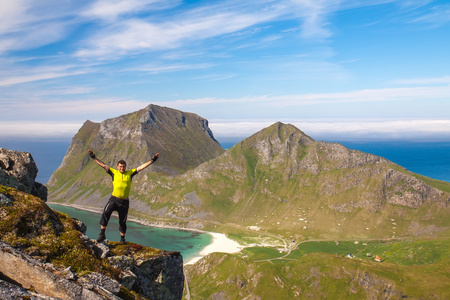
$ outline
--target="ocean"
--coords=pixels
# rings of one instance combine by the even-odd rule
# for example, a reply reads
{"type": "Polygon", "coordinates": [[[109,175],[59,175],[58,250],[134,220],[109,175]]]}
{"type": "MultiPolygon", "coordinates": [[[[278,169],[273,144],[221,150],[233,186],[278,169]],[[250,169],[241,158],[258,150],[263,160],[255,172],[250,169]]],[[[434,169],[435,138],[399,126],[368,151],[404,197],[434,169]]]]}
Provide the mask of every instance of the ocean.
{"type": "MultiPolygon", "coordinates": [[[[423,142],[389,141],[366,141],[362,142],[346,141],[331,141],[340,143],[349,148],[381,156],[390,160],[400,165],[413,172],[436,179],[450,182],[450,142],[423,142]]],[[[12,140],[0,139],[0,148],[6,148],[12,150],[31,152],[39,170],[36,181],[46,184],[53,172],[59,167],[65,155],[70,144],[70,140],[37,141],[29,140],[12,140]]],[[[232,147],[235,143],[233,142],[221,143],[223,148],[228,149],[232,147]]]]}

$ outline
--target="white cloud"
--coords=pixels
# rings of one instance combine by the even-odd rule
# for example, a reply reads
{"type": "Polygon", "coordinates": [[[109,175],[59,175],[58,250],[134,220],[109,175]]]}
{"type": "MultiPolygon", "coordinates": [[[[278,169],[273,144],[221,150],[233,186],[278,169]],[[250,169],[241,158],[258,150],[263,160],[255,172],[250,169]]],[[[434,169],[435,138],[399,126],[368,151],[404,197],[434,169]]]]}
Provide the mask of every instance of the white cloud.
{"type": "Polygon", "coordinates": [[[146,72],[150,73],[155,74],[166,72],[170,72],[186,70],[201,69],[203,69],[208,68],[212,66],[211,64],[203,63],[201,64],[177,64],[169,65],[171,64],[165,65],[143,65],[138,67],[126,69],[123,71],[133,71],[146,72]]]}
{"type": "Polygon", "coordinates": [[[70,72],[53,72],[34,74],[18,76],[0,79],[0,86],[7,86],[24,83],[43,80],[49,79],[53,79],[57,78],[78,75],[87,73],[84,71],[72,71],[70,72]]]}
{"type": "Polygon", "coordinates": [[[50,44],[60,40],[67,35],[74,23],[70,16],[76,13],[76,8],[72,2],[50,0],[46,1],[14,0],[3,0],[1,4],[0,15],[0,54],[12,50],[31,49],[50,44]]]}
{"type": "Polygon", "coordinates": [[[13,138],[64,138],[73,137],[76,133],[81,127],[83,123],[81,122],[10,122],[0,121],[0,137],[13,138]]]}
{"type": "Polygon", "coordinates": [[[164,102],[159,102],[167,106],[183,108],[182,107],[197,105],[213,105],[223,103],[231,104],[236,103],[243,105],[258,105],[282,107],[303,105],[312,105],[328,103],[351,103],[374,102],[403,101],[442,99],[448,99],[450,94],[450,86],[425,86],[423,87],[399,88],[373,89],[357,90],[353,91],[336,93],[327,93],[305,94],[290,95],[270,96],[266,95],[260,96],[251,96],[239,98],[223,98],[209,97],[194,99],[186,99],[164,102]]]}
{"type": "Polygon", "coordinates": [[[430,78],[422,78],[404,79],[400,79],[392,81],[393,84],[397,84],[416,85],[422,85],[443,84],[450,84],[450,76],[442,76],[444,77],[430,78]]]}
{"type": "MultiPolygon", "coordinates": [[[[308,120],[304,121],[294,120],[281,120],[286,124],[291,124],[295,126],[306,134],[317,140],[344,140],[348,139],[357,140],[415,140],[419,141],[428,140],[450,140],[450,120],[422,120],[308,120]]],[[[14,121],[8,122],[4,121],[0,121],[0,137],[7,137],[24,138],[28,137],[39,138],[48,138],[53,137],[68,138],[72,137],[81,127],[84,121],[77,122],[53,121],[22,122],[14,121]]],[[[218,139],[241,139],[246,138],[271,125],[280,120],[233,120],[229,121],[217,120],[210,120],[209,125],[214,135],[218,139]]]]}
{"type": "Polygon", "coordinates": [[[139,13],[143,11],[152,10],[157,10],[166,9],[177,5],[181,2],[178,0],[174,1],[160,0],[98,0],[92,4],[81,13],[81,15],[93,18],[98,18],[113,21],[122,15],[133,13],[139,13]]]}
{"type": "Polygon", "coordinates": [[[447,24],[450,23],[450,4],[445,4],[443,5],[438,5],[431,8],[430,11],[422,16],[418,17],[411,22],[415,23],[423,23],[428,24],[433,27],[439,27],[447,24]]]}
{"type": "MultiPolygon", "coordinates": [[[[378,140],[450,140],[450,120],[350,120],[307,120],[303,121],[295,120],[283,120],[282,123],[289,123],[295,126],[306,134],[317,140],[323,139],[334,140],[344,139],[367,140],[375,139],[378,140]]],[[[210,120],[209,125],[216,138],[246,138],[280,120],[237,121],[210,120]]]]}
{"type": "Polygon", "coordinates": [[[200,15],[194,14],[193,15],[187,14],[182,16],[178,16],[169,21],[162,23],[155,23],[147,20],[139,19],[130,19],[122,21],[102,30],[90,38],[85,49],[78,51],[77,56],[81,57],[98,56],[104,57],[106,56],[113,57],[135,52],[173,49],[179,47],[188,41],[194,41],[206,39],[213,37],[238,31],[271,19],[275,16],[273,12],[256,13],[252,14],[233,12],[212,12],[200,15]]]}
{"type": "Polygon", "coordinates": [[[27,116],[37,119],[42,118],[47,119],[51,117],[53,121],[64,117],[68,119],[91,118],[97,120],[102,120],[111,117],[115,117],[130,112],[139,110],[147,106],[149,103],[134,100],[115,98],[103,98],[99,99],[91,98],[92,99],[80,100],[50,101],[45,101],[40,99],[26,102],[15,101],[14,103],[10,103],[2,108],[3,111],[12,118],[17,119],[17,116],[14,116],[13,112],[20,110],[22,117],[26,120],[27,116]],[[37,111],[40,115],[35,115],[37,111]]]}

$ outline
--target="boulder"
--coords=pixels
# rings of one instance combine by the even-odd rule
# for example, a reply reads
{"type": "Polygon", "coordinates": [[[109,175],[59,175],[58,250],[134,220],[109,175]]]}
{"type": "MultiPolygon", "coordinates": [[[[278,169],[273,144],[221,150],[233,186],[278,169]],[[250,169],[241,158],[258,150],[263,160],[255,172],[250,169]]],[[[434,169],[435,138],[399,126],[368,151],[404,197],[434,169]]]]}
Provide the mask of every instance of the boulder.
{"type": "Polygon", "coordinates": [[[14,188],[33,195],[45,201],[47,200],[47,187],[40,183],[35,181],[38,171],[37,166],[31,154],[27,152],[14,151],[2,148],[0,148],[0,184],[14,188]]]}
{"type": "MultiPolygon", "coordinates": [[[[73,300],[86,299],[98,300],[105,299],[121,299],[103,286],[99,285],[102,281],[95,277],[83,277],[83,282],[80,280],[75,281],[75,276],[70,276],[71,280],[65,278],[70,270],[66,269],[59,272],[52,272],[52,268],[48,269],[46,265],[38,261],[5,243],[0,241],[0,262],[1,260],[0,273],[9,280],[7,281],[16,283],[28,291],[22,291],[15,286],[14,291],[28,293],[33,290],[40,295],[64,299],[75,299],[73,300]]],[[[118,283],[112,284],[112,278],[106,281],[109,288],[113,286],[115,287],[114,291],[117,291],[118,283]]],[[[0,287],[0,296],[7,290],[12,287],[8,286],[0,287]]],[[[47,299],[45,298],[35,298],[38,299],[47,299]]]]}

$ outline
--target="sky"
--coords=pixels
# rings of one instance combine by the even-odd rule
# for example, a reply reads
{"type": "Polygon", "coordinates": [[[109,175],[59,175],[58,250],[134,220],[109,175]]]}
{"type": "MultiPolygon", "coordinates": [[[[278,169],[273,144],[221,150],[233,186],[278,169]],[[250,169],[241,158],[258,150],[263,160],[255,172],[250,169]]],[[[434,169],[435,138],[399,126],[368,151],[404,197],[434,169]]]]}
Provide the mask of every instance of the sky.
{"type": "Polygon", "coordinates": [[[86,120],[98,122],[142,109],[150,104],[154,104],[194,113],[208,120],[210,127],[218,141],[247,137],[276,122],[290,123],[317,140],[415,140],[450,141],[450,1],[414,0],[243,0],[204,1],[160,0],[45,0],[0,0],[0,138],[39,139],[71,139],[86,120]]]}

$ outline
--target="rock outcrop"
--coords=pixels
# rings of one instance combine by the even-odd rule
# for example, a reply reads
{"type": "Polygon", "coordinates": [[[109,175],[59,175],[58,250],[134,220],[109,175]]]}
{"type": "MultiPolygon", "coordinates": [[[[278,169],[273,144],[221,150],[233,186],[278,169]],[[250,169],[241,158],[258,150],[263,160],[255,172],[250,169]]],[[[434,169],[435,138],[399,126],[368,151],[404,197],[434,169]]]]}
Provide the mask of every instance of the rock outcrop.
{"type": "Polygon", "coordinates": [[[9,186],[24,192],[29,193],[40,198],[46,202],[47,196],[47,187],[40,183],[35,181],[38,172],[38,168],[31,154],[27,152],[14,151],[2,148],[0,148],[0,184],[7,186],[9,186]]]}
{"type": "MultiPolygon", "coordinates": [[[[37,299],[121,299],[125,298],[144,299],[181,299],[184,284],[183,259],[179,252],[170,252],[130,243],[121,244],[116,242],[98,243],[85,235],[86,226],[79,221],[71,219],[66,215],[52,210],[41,200],[29,194],[0,185],[0,296],[9,294],[37,299]]],[[[1,299],[15,299],[6,297],[1,299]]]]}

